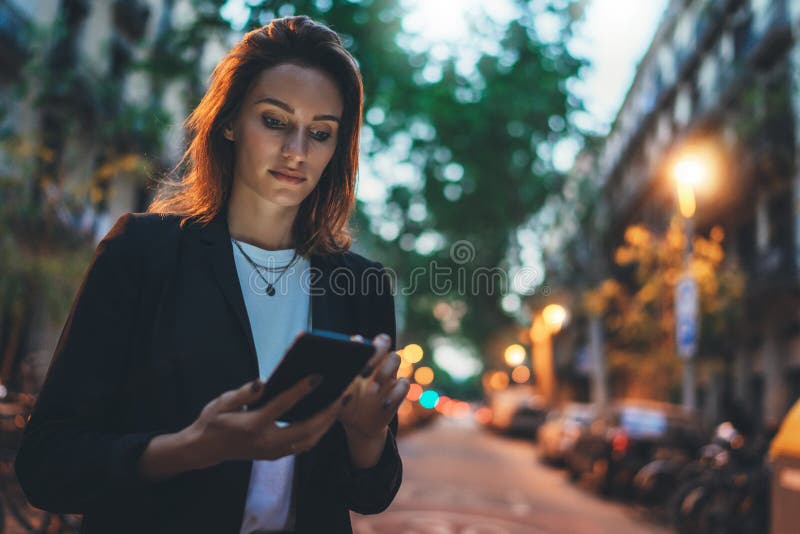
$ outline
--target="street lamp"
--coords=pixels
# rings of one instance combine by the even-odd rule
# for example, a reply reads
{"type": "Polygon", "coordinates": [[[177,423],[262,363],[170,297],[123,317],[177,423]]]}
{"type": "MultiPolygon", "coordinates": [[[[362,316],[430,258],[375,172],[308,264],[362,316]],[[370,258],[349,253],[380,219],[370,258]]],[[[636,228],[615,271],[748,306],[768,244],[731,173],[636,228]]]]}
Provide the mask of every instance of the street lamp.
{"type": "Polygon", "coordinates": [[[533,351],[532,366],[536,379],[537,384],[547,404],[551,405],[554,400],[555,381],[552,345],[552,336],[559,332],[568,319],[569,315],[567,311],[563,306],[556,304],[550,304],[534,316],[530,332],[530,336],[533,344],[533,351]]]}
{"type": "Polygon", "coordinates": [[[709,180],[711,174],[709,160],[698,154],[686,154],[675,163],[672,174],[676,184],[677,203],[681,216],[685,242],[683,254],[683,273],[675,285],[675,319],[677,355],[683,359],[683,404],[686,409],[693,410],[696,406],[696,368],[695,357],[699,335],[699,310],[697,282],[691,272],[691,267],[694,230],[694,218],[696,210],[695,189],[709,180]]]}
{"type": "Polygon", "coordinates": [[[510,367],[515,367],[523,363],[526,355],[526,351],[521,345],[517,344],[512,344],[505,349],[504,356],[505,361],[510,367]]]}

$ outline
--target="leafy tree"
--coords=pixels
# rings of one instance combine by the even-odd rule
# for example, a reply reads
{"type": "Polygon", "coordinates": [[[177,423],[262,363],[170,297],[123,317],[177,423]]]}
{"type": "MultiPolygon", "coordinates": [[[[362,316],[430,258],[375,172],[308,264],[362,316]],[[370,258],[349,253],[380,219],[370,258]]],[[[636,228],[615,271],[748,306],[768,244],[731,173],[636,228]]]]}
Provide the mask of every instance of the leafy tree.
{"type": "MultiPolygon", "coordinates": [[[[626,228],[623,244],[617,248],[614,259],[618,270],[616,276],[607,279],[584,295],[584,304],[591,313],[603,315],[605,319],[607,351],[611,373],[622,379],[621,393],[667,399],[673,392],[678,383],[679,362],[675,351],[675,286],[684,269],[683,263],[685,238],[678,220],[674,218],[664,236],[659,236],[639,224],[626,228]]],[[[726,260],[723,246],[724,232],[721,227],[713,227],[708,238],[699,236],[693,240],[694,251],[688,269],[698,283],[701,321],[701,336],[698,349],[699,357],[708,361],[728,356],[733,349],[742,318],[742,309],[739,303],[744,291],[744,275],[737,265],[726,260]]]]}

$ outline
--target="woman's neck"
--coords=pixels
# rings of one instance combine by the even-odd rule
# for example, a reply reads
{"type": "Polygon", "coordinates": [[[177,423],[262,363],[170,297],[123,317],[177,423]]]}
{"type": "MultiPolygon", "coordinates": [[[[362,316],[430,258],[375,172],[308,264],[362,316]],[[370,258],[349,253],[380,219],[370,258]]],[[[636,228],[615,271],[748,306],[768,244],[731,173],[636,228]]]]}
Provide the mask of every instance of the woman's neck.
{"type": "Polygon", "coordinates": [[[227,219],[230,236],[234,239],[248,243],[267,250],[278,250],[289,249],[295,247],[292,232],[293,224],[297,211],[297,207],[288,208],[279,206],[242,202],[235,202],[232,197],[228,207],[227,219]]]}

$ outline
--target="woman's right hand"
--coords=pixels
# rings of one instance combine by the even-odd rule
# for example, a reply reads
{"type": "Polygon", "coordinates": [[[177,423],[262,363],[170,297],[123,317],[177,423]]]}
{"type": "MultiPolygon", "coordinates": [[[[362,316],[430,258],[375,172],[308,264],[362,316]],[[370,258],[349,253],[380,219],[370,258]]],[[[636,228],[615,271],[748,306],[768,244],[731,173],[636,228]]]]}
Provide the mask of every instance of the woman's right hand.
{"type": "Polygon", "coordinates": [[[306,420],[279,427],[275,420],[317,387],[322,378],[317,375],[311,375],[277,396],[259,409],[246,411],[247,405],[255,402],[262,394],[263,382],[258,380],[246,384],[238,389],[225,392],[207,404],[196,421],[184,430],[191,444],[192,463],[198,468],[209,467],[228,460],[271,460],[306,451],[313,447],[334,423],[343,404],[343,399],[339,399],[320,412],[306,420]]]}

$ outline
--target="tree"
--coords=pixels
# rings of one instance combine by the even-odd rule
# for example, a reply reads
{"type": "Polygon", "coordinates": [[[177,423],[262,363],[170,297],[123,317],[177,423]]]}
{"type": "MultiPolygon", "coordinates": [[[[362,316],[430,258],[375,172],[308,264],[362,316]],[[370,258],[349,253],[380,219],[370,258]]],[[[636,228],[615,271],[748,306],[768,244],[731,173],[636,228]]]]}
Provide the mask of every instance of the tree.
{"type": "MultiPolygon", "coordinates": [[[[675,332],[674,295],[676,283],[683,271],[683,254],[685,238],[677,218],[671,222],[665,235],[660,237],[643,226],[635,225],[626,228],[623,244],[617,248],[614,257],[617,268],[616,276],[607,279],[584,295],[584,304],[591,313],[604,315],[607,335],[607,353],[612,374],[621,379],[620,393],[666,399],[673,394],[678,383],[679,362],[675,351],[675,332]]],[[[698,282],[700,300],[701,330],[698,357],[709,361],[724,359],[734,350],[742,319],[742,309],[739,303],[744,291],[744,274],[732,261],[726,262],[723,245],[724,231],[718,226],[711,229],[708,238],[699,236],[694,239],[694,250],[689,270],[698,282]]]]}

